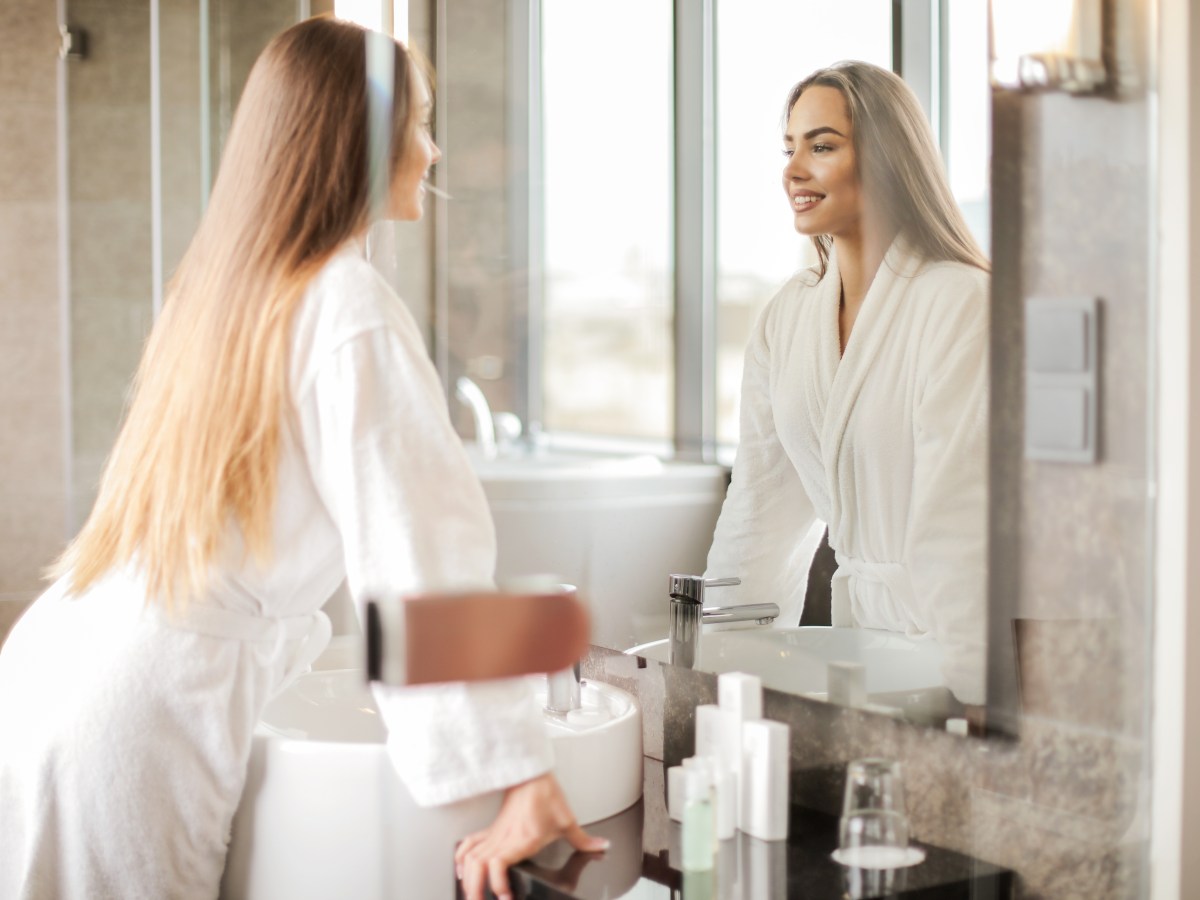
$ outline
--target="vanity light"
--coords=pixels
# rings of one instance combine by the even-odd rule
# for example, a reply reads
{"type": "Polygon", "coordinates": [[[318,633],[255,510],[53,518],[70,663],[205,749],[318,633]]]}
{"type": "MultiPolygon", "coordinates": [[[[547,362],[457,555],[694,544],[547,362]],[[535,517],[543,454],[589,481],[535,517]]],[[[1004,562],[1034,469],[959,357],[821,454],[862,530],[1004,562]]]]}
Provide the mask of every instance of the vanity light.
{"type": "Polygon", "coordinates": [[[991,79],[993,86],[1006,89],[1060,91],[1076,94],[1098,93],[1110,87],[1110,68],[1105,58],[1106,44],[1110,43],[1109,18],[1106,14],[1106,0],[990,0],[992,47],[991,79]]]}

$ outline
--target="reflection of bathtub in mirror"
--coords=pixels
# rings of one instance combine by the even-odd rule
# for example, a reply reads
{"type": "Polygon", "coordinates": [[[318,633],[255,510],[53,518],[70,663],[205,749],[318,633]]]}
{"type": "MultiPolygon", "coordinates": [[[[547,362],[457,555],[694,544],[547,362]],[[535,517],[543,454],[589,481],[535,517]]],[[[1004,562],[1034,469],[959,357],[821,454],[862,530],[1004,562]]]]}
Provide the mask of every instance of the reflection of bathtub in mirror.
{"type": "Polygon", "coordinates": [[[524,576],[546,574],[578,586],[592,613],[592,643],[619,650],[664,634],[667,620],[667,576],[673,572],[703,572],[715,522],[724,497],[727,472],[723,467],[709,464],[665,462],[655,457],[540,450],[485,459],[472,444],[467,451],[483,485],[496,525],[498,546],[497,579],[501,584],[524,576]]]}

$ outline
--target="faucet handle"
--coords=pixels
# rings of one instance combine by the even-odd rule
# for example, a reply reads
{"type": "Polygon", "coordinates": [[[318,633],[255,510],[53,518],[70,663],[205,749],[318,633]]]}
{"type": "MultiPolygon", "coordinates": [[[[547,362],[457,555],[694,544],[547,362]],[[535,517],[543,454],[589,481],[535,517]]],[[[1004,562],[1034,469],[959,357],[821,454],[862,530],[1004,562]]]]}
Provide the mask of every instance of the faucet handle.
{"type": "Polygon", "coordinates": [[[702,603],[704,588],[709,587],[730,586],[740,584],[740,577],[731,577],[706,579],[702,576],[679,574],[671,574],[669,578],[668,592],[673,600],[698,604],[702,603]]]}
{"type": "Polygon", "coordinates": [[[725,577],[704,580],[704,587],[715,587],[740,585],[741,581],[739,577],[725,577]]]}

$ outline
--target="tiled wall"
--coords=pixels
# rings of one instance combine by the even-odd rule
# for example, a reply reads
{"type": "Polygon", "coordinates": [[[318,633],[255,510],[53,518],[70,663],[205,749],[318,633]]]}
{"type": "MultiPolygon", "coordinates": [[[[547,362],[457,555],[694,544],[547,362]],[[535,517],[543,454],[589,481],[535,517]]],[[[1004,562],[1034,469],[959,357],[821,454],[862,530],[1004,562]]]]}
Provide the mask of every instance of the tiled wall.
{"type": "MultiPolygon", "coordinates": [[[[66,73],[69,322],[60,320],[57,143],[57,21],[54,4],[32,0],[7,0],[0,8],[0,297],[0,472],[0,638],[41,587],[40,573],[88,515],[103,463],[120,423],[128,385],[152,320],[150,4],[147,0],[69,0],[68,20],[87,32],[87,57],[68,61],[66,73]]],[[[163,267],[167,278],[195,229],[201,202],[198,2],[187,0],[160,6],[162,113],[163,267]]],[[[212,53],[213,161],[219,160],[221,123],[235,104],[251,62],[268,38],[295,18],[295,0],[254,3],[217,0],[210,4],[212,41],[227,39],[228,53],[212,53]]],[[[314,13],[330,4],[315,0],[314,13]]]]}
{"type": "Polygon", "coordinates": [[[63,324],[60,311],[56,147],[56,80],[58,36],[54,5],[40,0],[6,0],[0,7],[0,641],[24,605],[39,591],[41,568],[51,561],[61,547],[66,530],[67,507],[65,465],[66,449],[63,377],[63,324]]]}
{"type": "Polygon", "coordinates": [[[69,20],[88,32],[88,58],[74,61],[68,69],[67,90],[69,169],[71,375],[74,529],[81,525],[92,505],[102,465],[119,426],[128,385],[152,320],[150,85],[150,4],[107,0],[70,0],[69,20]]]}

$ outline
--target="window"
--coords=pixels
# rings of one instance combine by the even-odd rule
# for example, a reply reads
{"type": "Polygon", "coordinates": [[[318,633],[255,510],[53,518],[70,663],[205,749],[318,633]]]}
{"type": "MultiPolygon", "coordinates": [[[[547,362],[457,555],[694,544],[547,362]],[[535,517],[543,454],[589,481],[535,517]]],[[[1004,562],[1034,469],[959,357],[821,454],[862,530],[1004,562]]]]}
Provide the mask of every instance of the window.
{"type": "Polygon", "coordinates": [[[541,52],[544,264],[542,287],[542,426],[549,431],[669,440],[673,413],[673,269],[671,248],[672,172],[672,3],[666,0],[550,0],[542,4],[541,52]]]}

